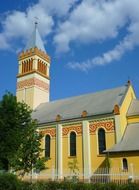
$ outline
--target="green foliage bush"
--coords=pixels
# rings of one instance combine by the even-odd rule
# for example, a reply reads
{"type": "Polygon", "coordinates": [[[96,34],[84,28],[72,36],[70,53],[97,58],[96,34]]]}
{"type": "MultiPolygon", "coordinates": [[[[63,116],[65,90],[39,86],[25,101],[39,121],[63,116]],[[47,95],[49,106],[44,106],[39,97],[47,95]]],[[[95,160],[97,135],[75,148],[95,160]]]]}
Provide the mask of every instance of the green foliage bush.
{"type": "Polygon", "coordinates": [[[0,190],[19,190],[20,188],[20,182],[15,175],[7,173],[3,173],[5,174],[0,174],[0,190]]]}
{"type": "Polygon", "coordinates": [[[4,173],[5,174],[0,174],[0,190],[139,190],[139,184],[135,184],[131,183],[122,185],[118,185],[113,183],[105,184],[97,184],[81,183],[63,182],[65,181],[58,183],[60,182],[48,182],[42,181],[34,182],[32,183],[19,180],[16,176],[12,174],[4,173]]]}
{"type": "Polygon", "coordinates": [[[139,190],[139,185],[135,184],[119,185],[113,184],[115,183],[105,184],[96,184],[80,183],[63,182],[60,183],[56,182],[39,182],[32,184],[32,189],[30,190],[139,190]]]}

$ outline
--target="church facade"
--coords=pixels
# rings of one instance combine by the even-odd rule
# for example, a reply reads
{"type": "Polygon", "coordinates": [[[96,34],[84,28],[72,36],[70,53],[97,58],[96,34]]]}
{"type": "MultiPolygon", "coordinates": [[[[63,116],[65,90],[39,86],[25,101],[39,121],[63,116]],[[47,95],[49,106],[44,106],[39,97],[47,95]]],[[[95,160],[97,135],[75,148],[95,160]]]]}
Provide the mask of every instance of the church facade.
{"type": "Polygon", "coordinates": [[[33,110],[33,118],[37,119],[39,123],[39,127],[38,129],[44,136],[42,142],[42,148],[44,149],[43,156],[49,158],[45,165],[49,168],[43,173],[54,171],[58,179],[63,179],[70,170],[71,169],[70,164],[75,162],[78,169],[78,173],[82,174],[81,177],[87,180],[92,176],[90,175],[100,168],[113,167],[120,168],[121,171],[128,170],[131,164],[135,167],[139,167],[138,163],[139,155],[139,144],[138,140],[139,130],[139,101],[136,97],[135,93],[130,81],[125,85],[119,87],[98,92],[55,101],[49,101],[50,91],[49,93],[50,80],[50,76],[49,72],[51,63],[50,57],[46,52],[44,46],[37,28],[36,25],[29,42],[24,51],[21,52],[19,56],[19,71],[17,77],[17,89],[16,93],[18,101],[23,101],[29,105],[33,110]],[[108,159],[109,161],[109,167],[108,164],[108,159]]]}

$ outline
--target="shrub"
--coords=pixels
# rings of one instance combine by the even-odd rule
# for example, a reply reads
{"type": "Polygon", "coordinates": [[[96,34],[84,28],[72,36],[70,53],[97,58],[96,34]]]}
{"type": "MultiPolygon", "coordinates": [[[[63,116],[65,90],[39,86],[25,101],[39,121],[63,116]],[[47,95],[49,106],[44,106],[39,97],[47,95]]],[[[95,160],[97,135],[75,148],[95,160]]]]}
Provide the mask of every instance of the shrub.
{"type": "Polygon", "coordinates": [[[97,184],[81,183],[64,182],[36,182],[31,185],[31,189],[20,189],[23,190],[139,190],[139,185],[135,184],[133,184],[119,185],[113,183],[107,184],[97,184]]]}
{"type": "Polygon", "coordinates": [[[121,185],[119,190],[139,190],[139,184],[138,184],[128,183],[130,184],[121,185]]]}
{"type": "Polygon", "coordinates": [[[20,183],[16,176],[12,174],[6,173],[2,173],[4,174],[0,174],[0,190],[19,190],[20,186],[20,183]]]}
{"type": "Polygon", "coordinates": [[[31,184],[31,190],[47,190],[48,188],[48,187],[47,183],[42,181],[38,181],[38,182],[31,184]]]}
{"type": "Polygon", "coordinates": [[[103,184],[80,183],[64,182],[51,182],[39,181],[32,183],[27,182],[19,180],[15,175],[6,173],[4,174],[0,174],[0,190],[139,190],[139,184],[134,184],[132,183],[120,185],[113,184],[115,183],[103,184]]]}
{"type": "MultiPolygon", "coordinates": [[[[20,181],[20,185],[18,190],[35,190],[33,189],[32,188],[32,184],[28,183],[30,182],[20,181]]],[[[38,190],[39,190],[39,189],[38,188],[38,190]]]]}

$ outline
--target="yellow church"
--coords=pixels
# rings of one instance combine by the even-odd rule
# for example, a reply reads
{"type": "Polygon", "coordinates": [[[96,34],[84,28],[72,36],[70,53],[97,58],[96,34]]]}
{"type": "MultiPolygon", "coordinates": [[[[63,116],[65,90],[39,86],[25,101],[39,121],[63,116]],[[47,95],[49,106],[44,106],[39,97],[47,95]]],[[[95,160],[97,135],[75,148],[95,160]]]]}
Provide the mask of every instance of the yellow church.
{"type": "Polygon", "coordinates": [[[136,168],[139,172],[139,101],[136,97],[133,87],[129,80],[126,85],[94,93],[87,94],[60,100],[54,101],[49,101],[50,93],[49,89],[50,85],[50,72],[51,60],[45,49],[36,24],[35,28],[25,49],[20,54],[18,59],[19,63],[19,69],[17,77],[17,86],[16,95],[18,101],[23,101],[29,105],[33,110],[33,118],[38,120],[39,124],[38,130],[44,135],[42,142],[42,148],[44,149],[43,156],[48,158],[46,164],[49,169],[42,171],[42,176],[47,177],[51,179],[55,177],[60,180],[69,175],[70,169],[69,164],[73,163],[79,167],[76,167],[80,179],[89,180],[93,174],[101,168],[118,168],[120,172],[130,171],[136,168]],[[48,176],[44,175],[46,174],[51,174],[48,176]]]}

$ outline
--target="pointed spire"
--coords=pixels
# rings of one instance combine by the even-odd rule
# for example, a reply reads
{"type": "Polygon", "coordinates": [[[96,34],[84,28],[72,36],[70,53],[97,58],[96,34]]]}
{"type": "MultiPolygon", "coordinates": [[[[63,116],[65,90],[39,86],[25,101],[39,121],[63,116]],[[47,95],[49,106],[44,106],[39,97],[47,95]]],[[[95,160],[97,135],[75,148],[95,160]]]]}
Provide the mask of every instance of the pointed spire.
{"type": "Polygon", "coordinates": [[[34,30],[30,38],[30,39],[27,44],[25,48],[25,50],[29,50],[29,49],[37,47],[38,49],[46,53],[46,52],[43,42],[39,33],[38,29],[37,25],[38,27],[38,23],[39,22],[35,21],[35,25],[34,30]]]}

